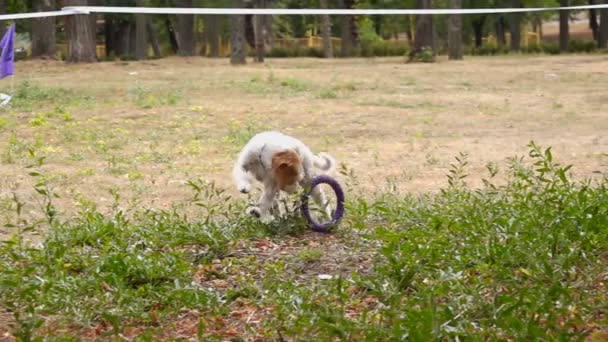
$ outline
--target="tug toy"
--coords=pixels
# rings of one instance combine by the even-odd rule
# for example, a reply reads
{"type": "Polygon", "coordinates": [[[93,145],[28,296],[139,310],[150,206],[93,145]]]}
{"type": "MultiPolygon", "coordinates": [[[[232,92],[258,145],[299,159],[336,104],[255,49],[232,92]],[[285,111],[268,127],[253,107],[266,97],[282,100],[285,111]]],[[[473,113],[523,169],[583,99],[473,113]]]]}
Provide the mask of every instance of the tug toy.
{"type": "Polygon", "coordinates": [[[312,230],[326,233],[339,223],[344,214],[344,205],[345,197],[342,188],[336,180],[326,175],[320,175],[313,179],[307,192],[303,195],[301,209],[303,215],[309,224],[312,230]],[[333,190],[335,192],[337,203],[336,209],[333,216],[329,222],[316,222],[311,215],[309,207],[309,201],[314,188],[321,184],[328,184],[333,190]]]}

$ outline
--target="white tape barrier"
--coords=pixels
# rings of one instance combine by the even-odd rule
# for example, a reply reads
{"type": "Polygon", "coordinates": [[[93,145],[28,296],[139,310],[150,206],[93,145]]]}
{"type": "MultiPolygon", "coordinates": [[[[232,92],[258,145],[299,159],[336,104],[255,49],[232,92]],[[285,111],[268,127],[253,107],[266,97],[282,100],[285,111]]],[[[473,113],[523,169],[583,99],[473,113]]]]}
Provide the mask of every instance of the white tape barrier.
{"type": "Polygon", "coordinates": [[[279,9],[265,8],[261,9],[257,8],[184,8],[140,7],[113,7],[91,6],[81,6],[65,7],[62,9],[77,11],[83,14],[94,13],[112,13],[135,14],[188,14],[221,15],[247,14],[258,15],[321,15],[325,14],[332,15],[395,15],[428,14],[442,15],[451,14],[477,14],[510,13],[567,10],[576,10],[608,8],[608,4],[601,4],[599,5],[592,5],[561,7],[531,8],[490,8],[468,9],[279,9]]]}
{"type": "Polygon", "coordinates": [[[37,12],[28,13],[10,14],[6,14],[0,15],[0,21],[9,20],[26,19],[47,17],[62,16],[80,14],[82,13],[79,11],[63,9],[59,11],[37,12]]]}
{"type": "Polygon", "coordinates": [[[492,14],[568,10],[583,10],[608,8],[608,3],[598,5],[591,5],[560,7],[530,8],[489,8],[467,9],[276,9],[266,8],[262,9],[250,8],[180,8],[146,7],[114,7],[92,6],[79,6],[65,7],[59,11],[25,13],[0,15],[0,21],[9,20],[24,19],[94,13],[150,14],[191,14],[224,15],[244,14],[259,15],[321,15],[325,14],[332,15],[412,15],[428,14],[437,15],[462,14],[492,14]]]}

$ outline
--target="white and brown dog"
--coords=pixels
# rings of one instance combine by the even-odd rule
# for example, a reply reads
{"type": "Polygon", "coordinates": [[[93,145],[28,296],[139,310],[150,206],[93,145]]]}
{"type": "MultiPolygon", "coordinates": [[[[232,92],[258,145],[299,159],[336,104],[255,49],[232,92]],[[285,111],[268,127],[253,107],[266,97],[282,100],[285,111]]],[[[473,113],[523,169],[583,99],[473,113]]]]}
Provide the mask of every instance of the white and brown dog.
{"type": "MultiPolygon", "coordinates": [[[[263,184],[264,188],[257,207],[250,210],[264,221],[268,223],[272,218],[270,212],[280,191],[291,193],[295,192],[299,186],[307,186],[318,173],[317,169],[327,172],[335,166],[335,160],[325,152],[315,156],[304,143],[297,139],[274,131],[258,133],[244,146],[233,168],[233,177],[238,190],[242,193],[247,193],[251,191],[252,180],[255,179],[263,184]]],[[[327,215],[331,216],[331,209],[327,202],[324,192],[318,187],[313,190],[312,196],[317,204],[324,207],[327,215]]]]}

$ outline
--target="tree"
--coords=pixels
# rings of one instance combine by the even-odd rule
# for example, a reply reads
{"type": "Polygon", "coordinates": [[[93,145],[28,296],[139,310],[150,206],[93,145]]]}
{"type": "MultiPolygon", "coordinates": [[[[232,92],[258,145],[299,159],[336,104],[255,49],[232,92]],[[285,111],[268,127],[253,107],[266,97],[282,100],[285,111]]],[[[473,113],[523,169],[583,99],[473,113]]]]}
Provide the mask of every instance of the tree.
{"type": "Polygon", "coordinates": [[[157,34],[154,26],[151,19],[147,17],[146,24],[146,32],[153,50],[154,56],[156,58],[161,58],[162,56],[157,34]]]}
{"type": "MultiPolygon", "coordinates": [[[[568,51],[569,43],[569,10],[559,10],[559,44],[560,52],[564,52],[568,51]]],[[[560,0],[560,6],[564,7],[569,5],[569,0],[560,0]]]]}
{"type": "MultiPolygon", "coordinates": [[[[136,16],[135,53],[135,60],[143,60],[148,58],[147,32],[146,23],[147,19],[145,14],[137,14],[136,16]]],[[[137,0],[137,7],[143,7],[147,5],[145,0],[137,0]]]]}
{"type": "MultiPolygon", "coordinates": [[[[589,27],[592,31],[593,35],[593,39],[597,42],[599,42],[599,25],[597,19],[597,11],[594,9],[589,9],[589,27]]],[[[595,5],[595,0],[588,0],[588,4],[591,5],[595,5]]]]}
{"type": "MultiPolygon", "coordinates": [[[[511,13],[509,22],[510,26],[511,40],[510,49],[513,51],[519,51],[521,42],[521,21],[522,13],[511,13]]],[[[512,8],[518,8],[522,7],[522,0],[512,0],[511,3],[512,8]]]]}
{"type": "MultiPolygon", "coordinates": [[[[601,9],[600,10],[600,23],[598,35],[598,47],[602,49],[603,49],[607,48],[608,42],[608,9],[604,8],[603,8],[601,9]]],[[[608,4],[608,0],[604,0],[604,4],[608,4]]]]}
{"type": "Polygon", "coordinates": [[[174,23],[173,23],[169,17],[170,16],[167,16],[164,21],[171,48],[174,53],[177,53],[179,49],[178,44],[177,36],[174,23]]]}
{"type": "MultiPolygon", "coordinates": [[[[68,62],[77,63],[81,62],[90,63],[98,61],[96,53],[96,46],[91,29],[90,19],[88,15],[77,15],[65,16],[65,28],[68,41],[68,55],[67,60],[68,62]]],[[[88,6],[87,0],[65,0],[65,6],[88,6]]]]}
{"type": "MultiPolygon", "coordinates": [[[[255,46],[256,56],[255,60],[258,62],[264,62],[265,53],[264,40],[265,33],[264,30],[264,18],[263,20],[264,15],[256,15],[253,19],[255,24],[254,26],[255,42],[255,46]]],[[[261,9],[266,7],[266,0],[255,0],[255,7],[261,9]]]]}
{"type": "Polygon", "coordinates": [[[213,58],[220,57],[220,21],[221,17],[216,15],[206,15],[204,18],[204,28],[205,40],[209,45],[209,56],[213,58]]]}
{"type": "MultiPolygon", "coordinates": [[[[55,17],[48,17],[46,18],[41,18],[33,19],[32,26],[32,57],[51,58],[56,58],[56,40],[55,33],[56,21],[55,17]]],[[[38,12],[47,11],[51,11],[55,9],[55,0],[33,0],[33,9],[38,12]]]]}
{"type": "MultiPolygon", "coordinates": [[[[137,53],[138,35],[137,19],[141,20],[140,15],[122,14],[104,14],[104,32],[106,52],[106,56],[115,56],[121,58],[135,58],[137,53]]],[[[146,5],[146,1],[136,0],[107,0],[103,2],[99,1],[100,4],[111,6],[130,6],[130,7],[146,5]]]]}
{"type": "MultiPolygon", "coordinates": [[[[416,31],[414,39],[414,46],[409,56],[409,61],[411,61],[418,57],[426,49],[431,49],[433,58],[434,60],[436,47],[435,44],[435,34],[433,20],[433,15],[416,15],[416,31]]],[[[432,8],[431,4],[432,0],[417,0],[417,9],[428,9],[432,8]]]]}
{"type": "Polygon", "coordinates": [[[473,28],[474,34],[475,47],[478,48],[482,46],[483,40],[483,36],[484,28],[486,20],[487,15],[476,15],[471,22],[473,28]]]}
{"type": "MultiPolygon", "coordinates": [[[[462,15],[458,14],[454,14],[449,17],[448,43],[449,53],[449,60],[463,60],[462,33],[462,15]]],[[[451,9],[462,9],[462,0],[450,0],[449,4],[451,9]]]]}
{"type": "MultiPolygon", "coordinates": [[[[353,55],[353,53],[357,46],[358,36],[358,30],[356,17],[351,15],[343,15],[342,18],[341,36],[342,40],[341,51],[341,55],[344,57],[349,57],[353,55]]],[[[352,9],[355,4],[355,0],[341,0],[342,7],[348,9],[352,9]]]]}
{"type": "MultiPolygon", "coordinates": [[[[243,15],[230,15],[231,43],[231,49],[230,62],[232,65],[245,64],[246,62],[245,29],[245,19],[243,15]]],[[[242,0],[232,0],[234,8],[239,8],[242,4],[242,0]]]]}
{"type": "MultiPolygon", "coordinates": [[[[325,14],[321,16],[321,29],[323,41],[323,54],[325,58],[333,58],[333,47],[331,39],[331,21],[329,15],[325,14]]],[[[320,9],[327,9],[328,7],[327,0],[320,0],[320,9]]]]}
{"type": "MultiPolygon", "coordinates": [[[[274,17],[271,15],[263,15],[264,39],[264,46],[266,53],[270,53],[273,47],[273,29],[274,17]]],[[[273,0],[266,0],[266,7],[272,8],[273,0]]]]}
{"type": "MultiPolygon", "coordinates": [[[[177,27],[176,32],[178,47],[178,54],[181,56],[192,56],[196,55],[195,25],[195,15],[187,14],[177,15],[177,27]]],[[[193,0],[175,0],[178,6],[188,8],[193,7],[193,0]]]]}
{"type": "MultiPolygon", "coordinates": [[[[483,38],[487,28],[492,21],[487,19],[490,18],[487,14],[474,14],[470,15],[463,16],[463,21],[466,25],[471,27],[473,31],[474,42],[474,46],[477,48],[481,47],[483,43],[483,38]]],[[[463,0],[463,8],[490,8],[495,5],[494,1],[482,0],[463,0]]]]}
{"type": "MultiPolygon", "coordinates": [[[[4,0],[0,0],[0,14],[6,14],[6,1],[4,0]]],[[[6,31],[6,27],[5,27],[4,23],[0,22],[0,40],[2,36],[3,37],[6,31]]]]}
{"type": "Polygon", "coordinates": [[[502,46],[506,45],[506,22],[505,18],[503,14],[499,14],[495,22],[495,31],[496,35],[497,43],[498,46],[502,46]]]}
{"type": "Polygon", "coordinates": [[[253,20],[253,15],[245,15],[244,18],[245,21],[244,24],[245,39],[247,43],[251,48],[255,48],[255,30],[253,20]]]}
{"type": "MultiPolygon", "coordinates": [[[[97,31],[97,14],[93,13],[88,15],[89,19],[90,31],[92,39],[96,47],[97,31]]],[[[88,6],[97,6],[99,0],[88,0],[87,3],[88,6]]]]}

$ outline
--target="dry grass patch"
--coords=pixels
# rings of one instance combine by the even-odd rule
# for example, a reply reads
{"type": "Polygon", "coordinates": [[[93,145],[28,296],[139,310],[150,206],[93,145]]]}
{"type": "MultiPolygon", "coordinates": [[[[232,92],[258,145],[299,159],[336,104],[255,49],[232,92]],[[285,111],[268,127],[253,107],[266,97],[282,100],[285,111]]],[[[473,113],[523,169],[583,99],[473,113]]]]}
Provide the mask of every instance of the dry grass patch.
{"type": "Polygon", "coordinates": [[[463,63],[406,64],[399,58],[334,60],[298,59],[271,59],[264,65],[252,64],[232,68],[226,60],[172,58],[150,62],[101,63],[94,65],[68,65],[56,62],[20,62],[15,80],[17,95],[13,107],[1,109],[0,132],[0,210],[8,221],[14,208],[13,193],[26,204],[23,214],[27,217],[35,204],[32,178],[25,167],[37,158],[45,157],[40,171],[60,196],[55,203],[62,212],[74,213],[83,206],[94,205],[102,209],[111,206],[118,193],[122,206],[168,208],[189,197],[188,180],[200,178],[216,182],[219,186],[232,189],[229,170],[239,148],[253,134],[264,129],[276,129],[299,137],[318,151],[327,150],[357,175],[360,191],[375,191],[389,185],[402,192],[436,190],[443,182],[453,156],[462,151],[469,153],[470,176],[480,175],[490,161],[502,166],[508,156],[525,153],[525,144],[532,139],[546,145],[575,165],[578,178],[605,172],[608,151],[607,122],[603,115],[607,82],[608,58],[599,56],[540,57],[517,56],[469,59],[463,63]]]}

